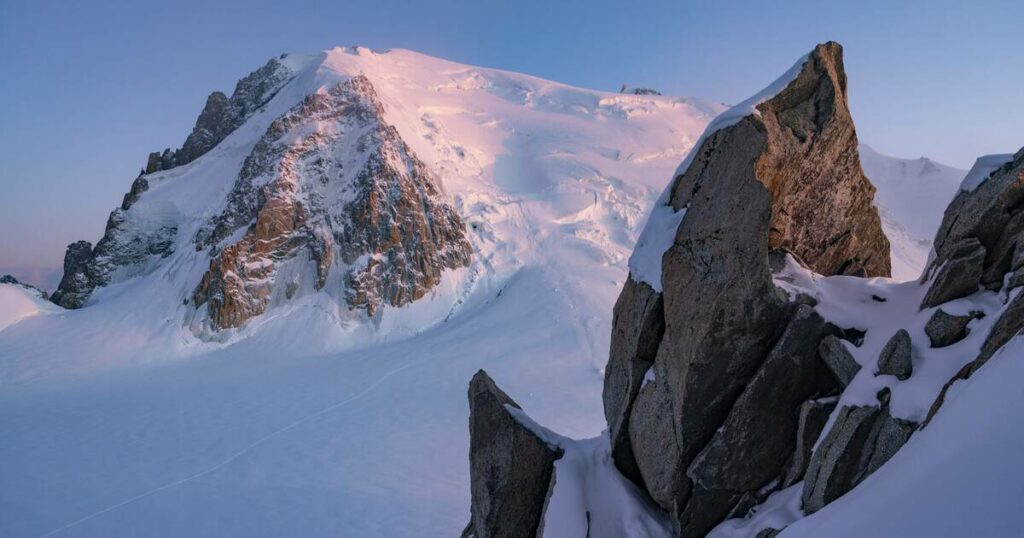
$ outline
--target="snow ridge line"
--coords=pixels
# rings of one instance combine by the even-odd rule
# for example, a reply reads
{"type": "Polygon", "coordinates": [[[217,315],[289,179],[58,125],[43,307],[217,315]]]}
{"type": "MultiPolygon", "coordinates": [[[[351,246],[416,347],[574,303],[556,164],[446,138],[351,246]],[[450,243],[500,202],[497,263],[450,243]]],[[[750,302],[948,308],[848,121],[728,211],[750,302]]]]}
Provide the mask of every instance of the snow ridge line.
{"type": "MultiPolygon", "coordinates": [[[[315,412],[270,433],[246,446],[214,466],[184,478],[162,485],[93,513],[43,534],[38,538],[48,538],[80,524],[139,500],[210,474],[228,465],[253,449],[282,434],[318,417],[347,405],[371,392],[389,378],[399,373],[429,360],[431,354],[427,353],[423,359],[411,362],[386,373],[376,381],[360,392],[346,399],[315,412]]],[[[430,346],[432,351],[437,346],[430,346]]]]}

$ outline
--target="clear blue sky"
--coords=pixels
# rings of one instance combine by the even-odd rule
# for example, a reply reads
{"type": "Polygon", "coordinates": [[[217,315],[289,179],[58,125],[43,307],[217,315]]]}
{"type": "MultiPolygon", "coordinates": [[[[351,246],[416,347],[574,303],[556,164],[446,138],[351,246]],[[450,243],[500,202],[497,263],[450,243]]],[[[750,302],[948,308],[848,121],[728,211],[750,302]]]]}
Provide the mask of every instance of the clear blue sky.
{"type": "Polygon", "coordinates": [[[461,62],[518,71],[593,89],[617,90],[621,82],[652,87],[670,94],[703,96],[732,104],[765,86],[817,42],[836,39],[845,46],[851,103],[861,139],[886,153],[909,157],[925,156],[966,168],[978,154],[1013,151],[1024,144],[1024,2],[900,2],[508,1],[406,1],[378,0],[313,2],[215,1],[133,2],[0,0],[0,270],[52,287],[66,244],[76,239],[98,240],[109,211],[117,205],[150,151],[180,145],[211,90],[231,90],[236,80],[280,52],[318,51],[336,45],[407,48],[461,62]]]}

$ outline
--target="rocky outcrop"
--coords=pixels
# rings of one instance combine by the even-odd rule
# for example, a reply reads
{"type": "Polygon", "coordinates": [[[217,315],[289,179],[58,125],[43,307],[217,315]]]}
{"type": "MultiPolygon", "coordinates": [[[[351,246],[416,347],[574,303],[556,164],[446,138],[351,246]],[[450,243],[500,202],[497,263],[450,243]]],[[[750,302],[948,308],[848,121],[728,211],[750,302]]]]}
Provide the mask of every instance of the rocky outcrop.
{"type": "Polygon", "coordinates": [[[907,441],[916,428],[916,424],[891,417],[888,410],[888,391],[884,389],[880,397],[880,406],[844,407],[840,410],[831,428],[812,455],[806,474],[802,495],[803,511],[809,514],[817,511],[850,490],[887,462],[907,441]]]}
{"type": "Polygon", "coordinates": [[[792,458],[788,464],[780,487],[784,489],[790,487],[804,478],[814,447],[836,406],[835,397],[825,400],[810,400],[801,405],[799,409],[795,449],[792,458]]]}
{"type": "Polygon", "coordinates": [[[1024,293],[1013,289],[1013,271],[1019,271],[1024,262],[1021,252],[1024,247],[1024,147],[996,169],[971,190],[961,190],[948,207],[935,241],[936,256],[930,267],[931,279],[925,274],[925,283],[929,288],[922,308],[933,306],[936,301],[956,299],[971,288],[956,279],[954,284],[943,278],[946,268],[955,265],[960,273],[969,275],[969,281],[975,291],[981,288],[996,290],[1005,289],[1007,303],[994,323],[977,356],[945,384],[928,413],[926,425],[941,407],[948,389],[959,380],[968,379],[1013,337],[1024,331],[1024,293]],[[965,260],[964,245],[973,245],[970,256],[965,260]],[[932,302],[927,297],[936,297],[932,302]]]}
{"type": "Polygon", "coordinates": [[[481,370],[473,378],[469,386],[470,437],[471,520],[461,536],[479,538],[535,538],[543,535],[543,519],[546,506],[555,481],[554,463],[564,455],[562,449],[546,441],[515,413],[522,413],[520,406],[498,388],[490,377],[481,370]]]}
{"type": "Polygon", "coordinates": [[[648,284],[627,279],[614,310],[612,325],[612,343],[604,379],[604,410],[612,440],[613,456],[621,472],[640,485],[644,480],[636,466],[629,437],[629,419],[634,402],[647,374],[651,370],[664,329],[663,297],[648,284]]]}
{"type": "Polygon", "coordinates": [[[909,333],[904,329],[899,329],[884,346],[878,358],[876,375],[891,375],[900,380],[906,380],[911,376],[913,367],[912,362],[912,342],[909,333]]]}
{"type": "Polygon", "coordinates": [[[224,211],[205,224],[194,238],[197,250],[209,249],[214,258],[193,295],[195,307],[206,309],[213,329],[235,328],[265,311],[273,301],[291,299],[297,292],[322,289],[333,279],[338,285],[330,287],[351,307],[373,315],[381,305],[402,306],[422,297],[439,282],[443,271],[468,265],[471,253],[462,221],[441,193],[438,181],[383,118],[383,108],[369,80],[360,75],[308,98],[272,123],[243,164],[224,211]],[[245,228],[239,240],[229,243],[229,237],[245,228]]]}
{"type": "Polygon", "coordinates": [[[230,98],[218,91],[211,94],[199,116],[193,129],[180,149],[173,151],[169,149],[149,155],[145,172],[149,174],[183,165],[193,161],[209,151],[240,126],[254,113],[271,100],[283,86],[292,79],[294,73],[278,59],[271,59],[264,66],[240,80],[230,98]]]}
{"type": "Polygon", "coordinates": [[[662,295],[637,283],[627,284],[617,304],[604,397],[616,466],[642,486],[671,515],[680,536],[701,536],[726,516],[743,511],[780,481],[796,447],[799,408],[806,400],[836,392],[840,385],[818,352],[822,337],[831,333],[810,307],[791,304],[772,284],[769,251],[787,251],[820,274],[888,275],[890,251],[872,202],[874,190],[860,169],[855,131],[846,103],[846,81],[839,44],[829,43],[815,48],[792,81],[779,93],[756,106],[758,112],[706,134],[689,165],[671,184],[668,201],[674,210],[687,210],[662,261],[662,295]]]}
{"type": "Polygon", "coordinates": [[[950,315],[940,308],[936,310],[925,326],[925,332],[929,339],[931,347],[935,348],[946,347],[962,340],[970,333],[968,325],[972,320],[978,317],[980,313],[974,313],[964,316],[950,315]]]}
{"type": "Polygon", "coordinates": [[[68,246],[65,254],[63,266],[63,276],[51,298],[54,303],[65,308],[81,308],[96,285],[92,281],[89,264],[92,257],[92,244],[86,241],[78,241],[68,246]]]}

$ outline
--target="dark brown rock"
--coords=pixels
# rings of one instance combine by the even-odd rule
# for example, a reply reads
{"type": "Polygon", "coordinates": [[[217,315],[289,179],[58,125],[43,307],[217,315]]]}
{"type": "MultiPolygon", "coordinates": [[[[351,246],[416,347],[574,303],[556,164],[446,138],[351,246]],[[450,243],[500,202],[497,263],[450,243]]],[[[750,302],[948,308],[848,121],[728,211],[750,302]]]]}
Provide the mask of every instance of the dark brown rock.
{"type": "Polygon", "coordinates": [[[907,380],[912,374],[913,367],[912,360],[912,343],[909,333],[904,329],[899,329],[884,346],[878,358],[876,375],[894,375],[900,380],[907,380]]]}
{"type": "Polygon", "coordinates": [[[68,246],[65,254],[63,266],[64,274],[58,286],[50,298],[53,303],[63,307],[72,309],[82,307],[95,286],[89,265],[92,259],[92,244],[86,241],[78,241],[68,246]]]}
{"type": "Polygon", "coordinates": [[[554,462],[562,457],[564,450],[547,442],[515,416],[511,409],[520,410],[519,406],[495,385],[492,379],[481,370],[472,379],[469,389],[470,421],[470,473],[472,500],[470,522],[463,535],[478,538],[494,538],[509,537],[534,538],[543,535],[543,521],[544,511],[555,479],[554,462]]]}

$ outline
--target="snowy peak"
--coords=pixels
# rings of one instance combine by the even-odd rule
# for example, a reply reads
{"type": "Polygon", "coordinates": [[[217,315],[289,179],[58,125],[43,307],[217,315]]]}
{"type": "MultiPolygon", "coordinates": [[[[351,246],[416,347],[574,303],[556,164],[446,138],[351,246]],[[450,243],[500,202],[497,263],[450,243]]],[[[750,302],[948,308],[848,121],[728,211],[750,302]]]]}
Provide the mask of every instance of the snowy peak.
{"type": "MultiPolygon", "coordinates": [[[[615,281],[659,185],[722,106],[701,99],[591,91],[511,72],[463,65],[404,50],[376,51],[358,47],[277,58],[242,80],[230,97],[213,95],[183,148],[160,155],[134,182],[95,248],[84,241],[68,250],[65,278],[54,299],[71,309],[103,301],[134,303],[129,283],[141,280],[161,288],[167,304],[194,334],[212,338],[212,331],[238,328],[278,307],[298,308],[336,323],[343,334],[359,326],[376,326],[382,331],[414,332],[447,318],[526,266],[538,265],[555,275],[570,266],[598,264],[605,272],[596,280],[615,281]],[[404,307],[425,300],[417,314],[404,307]]],[[[583,292],[575,301],[597,300],[583,292]]]]}
{"type": "Polygon", "coordinates": [[[237,327],[265,311],[272,298],[290,299],[298,292],[319,291],[335,279],[327,291],[335,293],[351,307],[364,309],[372,316],[381,304],[400,307],[421,297],[440,281],[442,271],[469,265],[470,249],[461,219],[444,198],[431,172],[409,149],[393,127],[382,122],[383,108],[369,79],[360,75],[311,95],[271,124],[243,165],[224,211],[201,228],[195,239],[198,250],[210,246],[216,255],[194,294],[195,307],[206,306],[212,325],[218,329],[237,327]],[[244,226],[248,229],[238,241],[225,245],[226,239],[244,226]]]}

